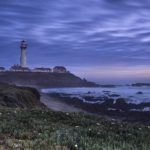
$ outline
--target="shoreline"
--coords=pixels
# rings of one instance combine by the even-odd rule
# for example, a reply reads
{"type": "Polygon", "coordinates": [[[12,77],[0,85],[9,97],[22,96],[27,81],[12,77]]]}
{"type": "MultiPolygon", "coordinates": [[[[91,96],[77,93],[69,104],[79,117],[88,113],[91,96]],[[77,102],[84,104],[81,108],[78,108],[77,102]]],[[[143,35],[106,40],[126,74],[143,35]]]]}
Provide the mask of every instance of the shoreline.
{"type": "Polygon", "coordinates": [[[49,95],[48,93],[44,93],[40,92],[40,96],[41,96],[40,100],[48,109],[56,112],[71,113],[85,113],[83,114],[88,115],[100,117],[104,118],[109,121],[114,121],[114,120],[118,122],[122,121],[118,118],[113,117],[105,114],[100,114],[88,111],[89,110],[86,110],[83,108],[76,106],[71,103],[69,103],[66,101],[62,100],[59,98],[54,97],[49,95]]]}
{"type": "Polygon", "coordinates": [[[41,97],[40,100],[40,101],[46,105],[48,109],[55,111],[68,112],[81,112],[88,113],[88,112],[82,109],[75,107],[64,102],[59,100],[58,98],[51,97],[51,96],[45,93],[40,92],[41,97]]]}
{"type": "Polygon", "coordinates": [[[115,120],[121,122],[135,123],[146,124],[150,124],[150,119],[149,121],[150,116],[150,112],[144,112],[128,111],[110,110],[103,109],[103,107],[99,107],[99,105],[96,105],[86,104],[76,99],[71,99],[67,97],[59,97],[59,95],[45,93],[41,93],[41,102],[42,102],[50,109],[54,111],[71,112],[81,112],[92,115],[106,118],[108,120],[115,120]]]}

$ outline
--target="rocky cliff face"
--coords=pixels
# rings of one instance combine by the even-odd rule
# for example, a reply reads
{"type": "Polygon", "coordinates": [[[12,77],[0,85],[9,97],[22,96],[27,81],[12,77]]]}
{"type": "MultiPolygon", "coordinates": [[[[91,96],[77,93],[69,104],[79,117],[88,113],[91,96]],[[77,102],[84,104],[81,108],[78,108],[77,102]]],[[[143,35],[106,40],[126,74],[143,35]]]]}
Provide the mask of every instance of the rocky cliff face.
{"type": "Polygon", "coordinates": [[[33,88],[23,87],[12,86],[5,84],[0,84],[0,107],[4,107],[17,108],[46,108],[46,106],[40,102],[40,95],[37,90],[33,88]]]}
{"type": "Polygon", "coordinates": [[[11,84],[22,85],[31,86],[48,87],[86,87],[99,86],[94,83],[83,80],[76,76],[70,73],[44,73],[26,72],[3,72],[5,73],[0,73],[0,82],[2,82],[11,84]]]}

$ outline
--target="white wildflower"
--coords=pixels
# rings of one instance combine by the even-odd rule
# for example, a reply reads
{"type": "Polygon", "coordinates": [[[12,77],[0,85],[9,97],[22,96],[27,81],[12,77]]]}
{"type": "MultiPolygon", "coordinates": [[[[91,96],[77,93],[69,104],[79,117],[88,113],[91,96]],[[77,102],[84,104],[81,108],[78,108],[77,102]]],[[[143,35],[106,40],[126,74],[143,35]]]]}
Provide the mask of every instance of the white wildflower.
{"type": "Polygon", "coordinates": [[[22,142],[24,140],[19,140],[17,141],[22,142]]]}
{"type": "Polygon", "coordinates": [[[112,125],[116,124],[114,123],[116,122],[111,122],[112,125]]]}
{"type": "Polygon", "coordinates": [[[15,148],[19,148],[20,146],[20,145],[15,143],[14,146],[15,148]]]}
{"type": "Polygon", "coordinates": [[[73,146],[77,148],[79,146],[76,144],[73,146]]]}
{"type": "Polygon", "coordinates": [[[100,126],[100,123],[96,123],[96,125],[100,126]]]}
{"type": "Polygon", "coordinates": [[[111,121],[116,121],[116,119],[111,119],[111,121]]]}

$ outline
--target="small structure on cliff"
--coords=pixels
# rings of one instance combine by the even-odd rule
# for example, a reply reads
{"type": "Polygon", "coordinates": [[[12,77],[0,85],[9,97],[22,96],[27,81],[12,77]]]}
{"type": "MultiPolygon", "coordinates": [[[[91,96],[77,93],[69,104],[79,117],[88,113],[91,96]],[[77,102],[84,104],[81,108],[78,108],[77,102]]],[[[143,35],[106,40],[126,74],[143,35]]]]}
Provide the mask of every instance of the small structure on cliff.
{"type": "Polygon", "coordinates": [[[4,67],[0,67],[0,72],[4,72],[5,70],[5,68],[4,67]]]}
{"type": "Polygon", "coordinates": [[[10,71],[15,72],[30,72],[31,70],[27,67],[21,67],[21,66],[17,64],[18,65],[13,65],[10,69],[10,71]]]}
{"type": "Polygon", "coordinates": [[[31,71],[33,72],[52,72],[52,69],[50,68],[46,68],[42,67],[40,68],[36,68],[31,71]]]}
{"type": "Polygon", "coordinates": [[[66,68],[63,66],[56,66],[53,68],[53,72],[56,73],[67,73],[68,72],[66,68]]]}

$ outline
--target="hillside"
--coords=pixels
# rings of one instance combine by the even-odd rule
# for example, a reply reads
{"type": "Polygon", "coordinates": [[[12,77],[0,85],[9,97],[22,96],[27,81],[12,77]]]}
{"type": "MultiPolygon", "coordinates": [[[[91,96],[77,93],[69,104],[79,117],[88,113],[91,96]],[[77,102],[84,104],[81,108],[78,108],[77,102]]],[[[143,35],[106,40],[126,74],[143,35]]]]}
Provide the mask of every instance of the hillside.
{"type": "Polygon", "coordinates": [[[26,109],[33,108],[46,108],[46,106],[42,103],[40,101],[40,95],[37,90],[33,88],[23,87],[12,86],[5,84],[0,84],[0,108],[28,108],[26,109]]]}
{"type": "Polygon", "coordinates": [[[21,85],[31,86],[48,87],[86,87],[99,86],[94,83],[86,81],[87,80],[82,80],[82,79],[70,73],[62,73],[64,74],[58,73],[44,73],[26,72],[2,72],[4,73],[0,73],[0,82],[12,84],[21,85]]]}
{"type": "Polygon", "coordinates": [[[109,150],[113,149],[124,150],[134,149],[139,150],[146,150],[150,149],[150,126],[148,125],[123,122],[114,119],[89,115],[82,113],[75,113],[55,112],[47,109],[40,101],[40,96],[37,90],[33,88],[23,87],[19,87],[12,85],[4,84],[0,84],[0,149],[4,150],[9,149],[19,150],[23,149],[44,150],[94,150],[106,149],[109,150]]]}
{"type": "Polygon", "coordinates": [[[135,124],[130,124],[118,122],[115,120],[106,120],[106,119],[82,114],[74,113],[68,113],[39,110],[30,110],[6,109],[0,109],[0,149],[12,149],[17,150],[21,149],[44,150],[149,150],[150,148],[150,126],[146,126],[135,124]]]}

